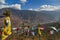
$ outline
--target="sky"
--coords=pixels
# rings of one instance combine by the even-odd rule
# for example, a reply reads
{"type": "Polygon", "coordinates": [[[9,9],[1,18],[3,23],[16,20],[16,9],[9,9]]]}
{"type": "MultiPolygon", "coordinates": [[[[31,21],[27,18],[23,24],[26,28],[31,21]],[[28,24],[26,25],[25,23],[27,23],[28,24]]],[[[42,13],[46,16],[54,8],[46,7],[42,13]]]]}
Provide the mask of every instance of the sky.
{"type": "Polygon", "coordinates": [[[0,0],[0,9],[5,8],[13,8],[19,10],[28,10],[41,11],[43,10],[48,11],[53,11],[60,10],[60,0],[0,0]]]}

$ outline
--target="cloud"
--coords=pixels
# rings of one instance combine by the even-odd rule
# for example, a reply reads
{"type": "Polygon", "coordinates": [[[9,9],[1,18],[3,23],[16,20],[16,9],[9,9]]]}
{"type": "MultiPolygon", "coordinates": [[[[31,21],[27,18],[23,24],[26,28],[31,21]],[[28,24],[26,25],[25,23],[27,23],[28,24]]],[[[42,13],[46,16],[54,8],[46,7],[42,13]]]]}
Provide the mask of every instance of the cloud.
{"type": "Polygon", "coordinates": [[[32,10],[37,11],[53,11],[60,10],[60,6],[56,6],[48,5],[44,5],[40,6],[40,7],[35,9],[31,8],[32,10]]]}
{"type": "Polygon", "coordinates": [[[8,6],[11,8],[17,9],[21,10],[21,5],[19,4],[13,4],[8,6]]]}
{"type": "Polygon", "coordinates": [[[56,6],[48,5],[43,5],[38,9],[41,10],[52,11],[59,10],[60,8],[60,6],[56,6]]]}
{"type": "Polygon", "coordinates": [[[16,9],[21,10],[21,5],[19,4],[13,4],[11,5],[0,5],[0,9],[5,8],[12,8],[16,9]]]}
{"type": "Polygon", "coordinates": [[[38,11],[38,9],[35,9],[31,8],[27,10],[34,11],[38,11]]]}
{"type": "Polygon", "coordinates": [[[26,0],[19,0],[23,3],[26,3],[28,1],[26,0]]]}
{"type": "Polygon", "coordinates": [[[34,10],[31,8],[29,9],[27,10],[34,10]]]}
{"type": "Polygon", "coordinates": [[[5,4],[5,0],[0,0],[0,4],[5,4]]]}
{"type": "Polygon", "coordinates": [[[14,4],[10,5],[6,4],[6,0],[0,0],[0,9],[5,8],[11,8],[21,10],[21,5],[19,4],[14,4]]]}

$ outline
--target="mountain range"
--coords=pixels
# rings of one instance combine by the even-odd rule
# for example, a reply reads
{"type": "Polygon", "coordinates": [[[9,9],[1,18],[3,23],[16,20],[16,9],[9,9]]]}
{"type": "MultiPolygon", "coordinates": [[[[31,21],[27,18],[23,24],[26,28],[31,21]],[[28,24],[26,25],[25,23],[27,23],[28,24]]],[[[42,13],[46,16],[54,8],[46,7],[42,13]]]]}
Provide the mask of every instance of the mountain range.
{"type": "MultiPolygon", "coordinates": [[[[15,27],[20,26],[24,23],[24,25],[32,25],[30,26],[35,25],[36,25],[40,23],[41,24],[51,23],[55,22],[59,22],[60,20],[60,11],[38,11],[26,10],[18,10],[10,8],[7,8],[10,10],[11,14],[11,20],[12,26],[13,26],[15,27]]],[[[5,25],[3,25],[4,21],[3,20],[5,19],[0,17],[1,21],[0,19],[0,25],[3,26],[5,25]]],[[[0,9],[0,16],[1,16],[3,12],[4,12],[6,8],[2,8],[4,9],[0,9]]]]}

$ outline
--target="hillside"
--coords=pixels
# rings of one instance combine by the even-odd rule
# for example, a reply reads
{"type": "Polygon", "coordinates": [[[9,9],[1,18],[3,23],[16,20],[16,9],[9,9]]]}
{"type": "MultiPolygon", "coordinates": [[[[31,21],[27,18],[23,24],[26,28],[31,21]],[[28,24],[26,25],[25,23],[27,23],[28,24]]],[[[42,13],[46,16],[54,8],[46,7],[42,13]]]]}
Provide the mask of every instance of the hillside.
{"type": "MultiPolygon", "coordinates": [[[[32,26],[32,25],[36,25],[39,24],[39,23],[42,24],[42,23],[45,24],[45,23],[52,23],[52,22],[56,22],[60,20],[57,20],[57,18],[56,17],[58,16],[59,12],[54,12],[52,11],[52,12],[48,12],[48,11],[40,11],[39,13],[38,11],[29,11],[29,10],[15,10],[15,9],[8,8],[11,11],[11,22],[13,27],[14,26],[14,27],[17,27],[22,25],[22,23],[25,23],[25,25],[29,25],[32,26]],[[58,14],[55,13],[58,13],[58,14]]],[[[2,18],[0,17],[1,20],[0,20],[0,25],[3,26],[3,20],[4,18],[2,18]]],[[[1,16],[5,9],[0,9],[0,16],[1,16]]],[[[59,18],[59,17],[58,17],[59,18]]]]}

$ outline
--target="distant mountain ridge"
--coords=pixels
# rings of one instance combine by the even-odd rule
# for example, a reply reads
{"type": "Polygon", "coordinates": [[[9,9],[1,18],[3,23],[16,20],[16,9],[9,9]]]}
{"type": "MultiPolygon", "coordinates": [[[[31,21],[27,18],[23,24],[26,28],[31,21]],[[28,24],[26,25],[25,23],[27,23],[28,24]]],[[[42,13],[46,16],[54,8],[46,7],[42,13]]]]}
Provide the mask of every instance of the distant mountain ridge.
{"type": "MultiPolygon", "coordinates": [[[[36,11],[24,10],[19,10],[8,8],[11,12],[12,13],[11,16],[12,14],[11,18],[13,26],[15,24],[19,25],[17,24],[22,24],[20,23],[24,21],[25,23],[25,21],[30,23],[31,25],[33,22],[34,26],[36,24],[37,25],[39,23],[47,23],[54,22],[58,22],[60,19],[59,20],[60,16],[60,12],[58,11],[36,11]],[[17,22],[17,20],[18,20],[18,21],[17,22]],[[16,22],[13,22],[14,21],[16,22]]],[[[2,15],[3,11],[4,13],[5,8],[1,9],[0,10],[0,15],[2,15]]]]}

